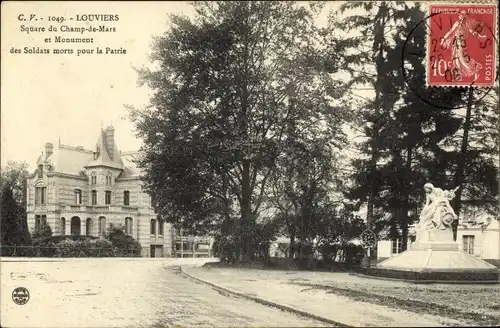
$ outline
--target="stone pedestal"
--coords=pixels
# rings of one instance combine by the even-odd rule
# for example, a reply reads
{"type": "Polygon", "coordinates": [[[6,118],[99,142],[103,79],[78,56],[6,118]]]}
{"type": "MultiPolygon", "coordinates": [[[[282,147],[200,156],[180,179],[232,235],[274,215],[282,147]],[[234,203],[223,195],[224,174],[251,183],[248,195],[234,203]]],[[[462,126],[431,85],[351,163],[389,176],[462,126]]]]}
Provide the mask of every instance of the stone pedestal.
{"type": "Polygon", "coordinates": [[[420,251],[432,250],[437,251],[459,251],[459,244],[455,242],[433,242],[430,241],[426,242],[417,242],[412,244],[411,246],[411,250],[420,251]]]}
{"type": "Polygon", "coordinates": [[[364,273],[368,275],[374,275],[380,277],[402,279],[425,282],[433,281],[438,282],[472,282],[476,283],[493,282],[498,283],[498,269],[489,263],[460,250],[458,243],[453,241],[453,233],[451,228],[444,230],[435,229],[423,232],[418,241],[412,244],[410,249],[386,260],[378,264],[373,270],[365,269],[364,273]]]}
{"type": "Polygon", "coordinates": [[[421,232],[420,237],[418,242],[441,242],[446,241],[453,242],[453,233],[452,229],[440,230],[442,229],[432,229],[425,231],[421,232]]]}

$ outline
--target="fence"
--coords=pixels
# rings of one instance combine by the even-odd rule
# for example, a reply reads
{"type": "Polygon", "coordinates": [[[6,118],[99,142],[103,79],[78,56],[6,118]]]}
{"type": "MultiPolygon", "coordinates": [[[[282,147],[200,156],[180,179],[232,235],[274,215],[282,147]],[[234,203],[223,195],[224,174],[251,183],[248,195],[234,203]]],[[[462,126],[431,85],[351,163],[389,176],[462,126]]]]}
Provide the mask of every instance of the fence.
{"type": "Polygon", "coordinates": [[[97,247],[82,247],[74,248],[76,247],[58,246],[8,246],[2,245],[0,248],[0,253],[2,257],[79,257],[140,257],[140,249],[122,249],[111,247],[105,247],[101,248],[97,247]]]}

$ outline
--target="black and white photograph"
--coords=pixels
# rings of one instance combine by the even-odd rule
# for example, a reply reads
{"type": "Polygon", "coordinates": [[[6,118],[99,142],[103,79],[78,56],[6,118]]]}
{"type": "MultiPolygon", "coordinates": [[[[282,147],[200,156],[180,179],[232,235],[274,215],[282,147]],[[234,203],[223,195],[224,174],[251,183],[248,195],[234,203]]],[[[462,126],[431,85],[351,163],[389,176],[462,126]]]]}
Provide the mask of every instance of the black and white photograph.
{"type": "Polygon", "coordinates": [[[0,326],[8,328],[179,327],[379,327],[498,326],[500,322],[500,111],[498,73],[499,15],[497,1],[357,1],[5,1],[1,2],[0,283],[0,326]]]}

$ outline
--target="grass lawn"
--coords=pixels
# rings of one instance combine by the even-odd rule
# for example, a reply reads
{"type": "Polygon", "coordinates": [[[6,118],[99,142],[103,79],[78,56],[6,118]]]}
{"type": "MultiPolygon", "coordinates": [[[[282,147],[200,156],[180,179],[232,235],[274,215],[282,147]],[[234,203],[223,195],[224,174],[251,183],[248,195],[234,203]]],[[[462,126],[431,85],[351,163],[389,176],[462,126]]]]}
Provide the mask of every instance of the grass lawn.
{"type": "Polygon", "coordinates": [[[330,281],[317,284],[300,281],[291,281],[290,283],[305,287],[304,291],[308,289],[322,289],[335,294],[345,296],[357,301],[383,305],[396,309],[403,309],[414,312],[442,316],[464,321],[471,325],[486,326],[498,326],[500,319],[499,313],[500,307],[500,285],[437,285],[432,284],[426,285],[395,284],[391,286],[386,284],[378,284],[373,280],[363,283],[345,283],[347,282],[337,283],[330,281]]]}

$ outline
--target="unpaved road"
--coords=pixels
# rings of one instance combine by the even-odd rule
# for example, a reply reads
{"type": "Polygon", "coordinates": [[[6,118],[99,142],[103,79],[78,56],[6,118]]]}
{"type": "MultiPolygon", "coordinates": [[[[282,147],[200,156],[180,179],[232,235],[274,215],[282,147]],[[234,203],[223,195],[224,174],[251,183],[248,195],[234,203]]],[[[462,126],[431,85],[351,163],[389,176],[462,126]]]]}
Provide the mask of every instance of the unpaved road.
{"type": "Polygon", "coordinates": [[[1,271],[1,327],[161,327],[179,325],[193,327],[249,326],[292,327],[329,326],[323,323],[272,308],[247,300],[223,295],[206,285],[193,282],[181,275],[178,268],[166,265],[161,261],[124,261],[97,259],[80,260],[60,262],[2,262],[0,267],[1,271]],[[12,299],[12,291],[19,286],[26,287],[30,293],[30,299],[26,305],[16,305],[12,299]]]}

